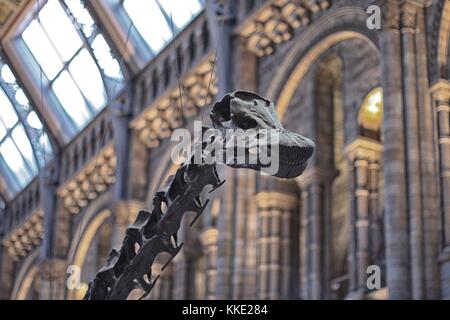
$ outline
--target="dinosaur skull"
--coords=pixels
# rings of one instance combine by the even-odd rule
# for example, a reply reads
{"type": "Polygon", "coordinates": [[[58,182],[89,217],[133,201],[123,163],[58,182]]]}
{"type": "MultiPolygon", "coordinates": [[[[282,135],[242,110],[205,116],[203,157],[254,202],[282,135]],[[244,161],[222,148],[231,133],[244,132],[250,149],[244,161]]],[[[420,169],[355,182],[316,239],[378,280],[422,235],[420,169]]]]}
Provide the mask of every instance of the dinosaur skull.
{"type": "MultiPolygon", "coordinates": [[[[270,101],[250,92],[240,91],[226,95],[221,102],[215,104],[211,113],[211,119],[215,129],[219,130],[223,136],[227,136],[227,140],[230,140],[230,132],[236,132],[232,137],[233,141],[239,140],[239,135],[248,132],[256,132],[255,139],[251,139],[244,144],[237,143],[233,148],[244,149],[246,155],[253,154],[257,151],[265,150],[269,153],[271,159],[277,159],[278,163],[277,172],[270,172],[271,175],[281,178],[294,178],[300,176],[307,166],[307,162],[313,154],[315,145],[311,140],[295,133],[289,132],[283,127],[278,118],[274,104],[270,101]],[[259,139],[261,131],[264,132],[265,139],[259,139]]],[[[230,167],[239,168],[246,168],[261,171],[263,171],[270,165],[266,163],[262,164],[259,160],[255,163],[244,163],[240,162],[231,164],[227,163],[230,167]]]]}

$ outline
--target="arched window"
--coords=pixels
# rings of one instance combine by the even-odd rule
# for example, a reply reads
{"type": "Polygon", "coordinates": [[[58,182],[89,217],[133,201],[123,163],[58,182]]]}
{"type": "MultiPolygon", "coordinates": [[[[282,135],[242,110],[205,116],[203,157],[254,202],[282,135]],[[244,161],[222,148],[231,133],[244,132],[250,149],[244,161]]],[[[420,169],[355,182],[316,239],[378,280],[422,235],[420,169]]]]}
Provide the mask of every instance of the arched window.
{"type": "Polygon", "coordinates": [[[358,122],[360,126],[361,134],[362,135],[376,140],[380,140],[381,129],[383,118],[383,94],[382,89],[378,87],[369,92],[369,93],[364,100],[360,109],[358,118],[358,122]]]}
{"type": "Polygon", "coordinates": [[[155,55],[181,30],[196,16],[202,11],[204,5],[202,0],[185,0],[181,1],[167,0],[122,0],[121,2],[126,13],[131,20],[153,55],[155,55]]]}
{"type": "Polygon", "coordinates": [[[25,187],[37,174],[40,168],[44,166],[48,160],[52,159],[52,148],[47,134],[44,129],[42,122],[33,108],[8,65],[4,63],[0,60],[0,104],[1,108],[0,117],[0,174],[4,184],[4,190],[2,190],[5,198],[10,198],[25,187]]]}
{"type": "Polygon", "coordinates": [[[25,29],[21,36],[25,44],[35,61],[34,66],[38,65],[44,79],[46,86],[56,97],[56,103],[70,121],[78,130],[82,128],[102,109],[106,106],[109,97],[117,92],[123,80],[123,75],[118,61],[113,57],[111,50],[90,14],[80,0],[49,0],[40,9],[38,14],[25,29]]]}

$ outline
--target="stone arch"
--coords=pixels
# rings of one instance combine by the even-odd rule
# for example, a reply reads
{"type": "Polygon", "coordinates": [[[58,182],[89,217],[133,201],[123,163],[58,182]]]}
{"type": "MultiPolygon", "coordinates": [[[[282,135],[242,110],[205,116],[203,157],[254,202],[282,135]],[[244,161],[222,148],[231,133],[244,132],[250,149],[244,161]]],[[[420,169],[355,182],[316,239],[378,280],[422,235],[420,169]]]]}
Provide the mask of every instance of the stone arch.
{"type": "Polygon", "coordinates": [[[39,260],[39,249],[37,249],[26,258],[23,263],[21,267],[15,280],[11,295],[11,300],[26,300],[34,281],[39,272],[38,262],[39,260]]]}
{"type": "Polygon", "coordinates": [[[300,36],[296,44],[287,54],[276,75],[272,81],[266,94],[268,98],[276,102],[280,119],[283,119],[296,90],[311,67],[326,51],[335,45],[346,40],[357,39],[363,40],[378,52],[378,37],[377,33],[367,29],[366,24],[367,15],[365,11],[360,8],[351,8],[343,8],[322,17],[300,36]]]}
{"type": "MultiPolygon", "coordinates": [[[[106,221],[112,217],[112,212],[109,207],[112,195],[109,192],[103,195],[87,209],[78,225],[74,234],[75,235],[71,242],[67,260],[68,266],[72,265],[79,266],[82,271],[88,251],[95,236],[106,221]]],[[[67,299],[74,299],[76,296],[76,291],[67,291],[67,299]]]]}
{"type": "Polygon", "coordinates": [[[301,249],[302,279],[301,296],[305,298],[325,298],[341,299],[351,292],[348,276],[353,272],[348,261],[349,247],[353,240],[350,234],[353,229],[350,212],[353,199],[349,193],[352,174],[344,147],[359,138],[359,131],[357,117],[360,106],[369,90],[380,85],[379,72],[379,62],[380,56],[378,32],[368,30],[366,26],[367,14],[362,8],[347,7],[335,11],[322,17],[309,29],[302,34],[287,54],[269,88],[266,96],[276,102],[279,117],[287,127],[297,124],[298,119],[314,119],[313,123],[308,123],[305,127],[288,129],[300,130],[302,134],[310,135],[318,144],[315,157],[311,162],[310,170],[299,180],[302,193],[302,214],[307,224],[302,231],[301,249]],[[352,48],[363,48],[356,57],[374,68],[377,75],[372,77],[360,76],[362,70],[352,67],[352,48]],[[306,95],[309,97],[302,103],[309,106],[301,112],[307,112],[297,119],[298,113],[290,114],[289,108],[306,95]],[[309,241],[312,230],[316,230],[321,229],[321,238],[309,241]],[[353,80],[354,75],[368,81],[361,86],[353,80]],[[315,194],[320,194],[320,199],[315,206],[309,205],[316,199],[315,194]],[[378,63],[368,62],[373,57],[377,58],[378,63]],[[320,265],[320,271],[312,267],[315,263],[320,265]],[[323,223],[319,223],[312,218],[318,216],[323,223]],[[351,96],[344,93],[356,91],[351,96]],[[369,60],[365,59],[365,54],[369,54],[369,60]],[[337,109],[341,117],[336,117],[337,109]],[[323,251],[316,250],[319,246],[323,251]]]}

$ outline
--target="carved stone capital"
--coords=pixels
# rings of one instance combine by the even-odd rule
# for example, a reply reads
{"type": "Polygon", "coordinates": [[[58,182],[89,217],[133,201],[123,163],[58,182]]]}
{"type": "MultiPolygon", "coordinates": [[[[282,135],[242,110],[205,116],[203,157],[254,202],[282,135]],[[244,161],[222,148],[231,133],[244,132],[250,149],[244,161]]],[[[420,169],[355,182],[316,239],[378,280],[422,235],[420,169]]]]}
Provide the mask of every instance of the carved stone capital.
{"type": "Polygon", "coordinates": [[[424,8],[430,6],[432,4],[433,0],[403,0],[402,3],[409,3],[417,7],[424,8]]]}
{"type": "Polygon", "coordinates": [[[298,201],[297,197],[290,195],[277,192],[261,192],[256,195],[256,199],[258,207],[262,209],[277,208],[287,210],[289,210],[295,207],[298,201]]]}
{"type": "Polygon", "coordinates": [[[437,81],[431,88],[430,90],[434,99],[433,100],[446,102],[448,104],[450,97],[450,83],[449,81],[445,79],[440,79],[442,80],[437,81]]]}
{"type": "Polygon", "coordinates": [[[217,243],[219,232],[217,228],[210,228],[203,232],[200,236],[200,240],[203,246],[206,248],[217,245],[217,243]]]}
{"type": "Polygon", "coordinates": [[[417,21],[417,7],[414,3],[407,1],[409,2],[404,2],[401,6],[401,24],[402,32],[412,32],[416,29],[417,21]]]}
{"type": "Polygon", "coordinates": [[[383,146],[378,142],[364,137],[360,137],[345,147],[344,152],[351,163],[358,159],[366,159],[369,161],[377,161],[382,159],[383,150],[383,146]]]}
{"type": "Polygon", "coordinates": [[[399,5],[399,1],[390,0],[386,0],[382,5],[381,9],[382,13],[382,25],[384,30],[399,30],[400,28],[400,24],[401,14],[399,5]]]}

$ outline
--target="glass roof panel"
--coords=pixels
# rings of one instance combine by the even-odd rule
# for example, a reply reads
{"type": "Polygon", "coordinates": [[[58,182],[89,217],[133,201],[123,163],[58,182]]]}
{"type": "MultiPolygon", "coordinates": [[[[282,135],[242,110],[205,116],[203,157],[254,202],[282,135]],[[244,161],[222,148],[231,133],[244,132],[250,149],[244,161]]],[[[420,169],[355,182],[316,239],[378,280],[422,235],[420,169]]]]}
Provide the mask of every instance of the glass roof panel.
{"type": "Polygon", "coordinates": [[[38,130],[42,130],[43,129],[43,125],[42,123],[35,112],[33,111],[31,111],[27,117],[27,123],[33,128],[38,130]]]}
{"type": "Polygon", "coordinates": [[[138,0],[124,0],[123,5],[126,11],[141,35],[153,52],[155,53],[164,47],[167,42],[171,40],[172,36],[172,32],[167,20],[158,4],[155,0],[146,1],[138,0]]]}
{"type": "Polygon", "coordinates": [[[47,34],[50,40],[55,47],[57,51],[65,62],[69,61],[83,44],[72,23],[61,6],[58,0],[49,0],[40,12],[40,23],[47,34]]]}
{"type": "Polygon", "coordinates": [[[161,5],[161,7],[165,10],[168,15],[172,17],[174,23],[177,28],[181,28],[185,26],[192,18],[194,16],[199,13],[202,9],[201,3],[197,0],[185,0],[181,1],[165,0],[158,0],[161,5]]]}
{"type": "Polygon", "coordinates": [[[111,50],[84,4],[81,0],[49,0],[41,9],[38,15],[23,32],[22,38],[41,67],[47,77],[44,90],[53,91],[59,102],[54,107],[64,111],[60,114],[68,117],[67,125],[77,130],[81,130],[102,108],[106,106],[111,88],[118,84],[122,85],[123,77],[118,61],[112,56],[111,50]]]}
{"type": "Polygon", "coordinates": [[[2,123],[0,123],[0,140],[4,140],[2,139],[6,136],[7,132],[6,128],[4,127],[2,123]]]}
{"type": "Polygon", "coordinates": [[[63,65],[57,53],[40,25],[37,20],[33,20],[27,28],[23,31],[22,37],[25,42],[39,64],[45,74],[49,79],[49,80],[53,80],[55,77],[63,67],[63,65]]]}
{"type": "Polygon", "coordinates": [[[0,103],[1,109],[0,116],[0,120],[7,129],[9,129],[13,128],[16,123],[18,122],[18,118],[13,106],[3,90],[1,88],[0,90],[0,103]]]}
{"type": "Polygon", "coordinates": [[[102,78],[100,73],[94,61],[86,49],[83,49],[74,59],[70,65],[69,70],[78,86],[79,86],[81,91],[92,106],[96,109],[101,109],[105,105],[107,100],[102,78]]]}
{"type": "Polygon", "coordinates": [[[14,84],[16,81],[16,80],[11,70],[8,65],[3,65],[1,68],[0,75],[5,82],[10,84],[14,84]]]}
{"type": "Polygon", "coordinates": [[[34,174],[37,172],[37,165],[35,161],[33,148],[25,132],[25,130],[22,124],[18,124],[13,130],[11,135],[16,145],[20,148],[20,152],[28,165],[31,172],[34,174]]]}
{"type": "Polygon", "coordinates": [[[71,117],[80,129],[91,117],[91,114],[88,107],[85,102],[83,97],[77,86],[70,75],[67,71],[63,71],[59,77],[55,80],[52,87],[56,95],[64,109],[71,117]]]}
{"type": "Polygon", "coordinates": [[[109,47],[103,36],[100,34],[96,36],[96,37],[91,46],[97,59],[100,66],[103,70],[106,76],[119,81],[123,80],[123,77],[120,66],[117,60],[113,57],[109,47]]]}
{"type": "Polygon", "coordinates": [[[52,148],[50,144],[41,146],[40,141],[47,135],[41,121],[15,77],[9,66],[3,62],[0,56],[0,104],[1,108],[0,117],[0,173],[8,190],[0,190],[0,194],[4,199],[8,199],[13,196],[29,183],[37,174],[40,167],[46,164],[46,160],[52,159],[52,148]]]}
{"type": "Polygon", "coordinates": [[[17,181],[23,187],[27,185],[33,178],[33,174],[25,162],[23,158],[16,145],[11,138],[7,138],[0,146],[0,153],[2,157],[12,172],[17,181]]]}

